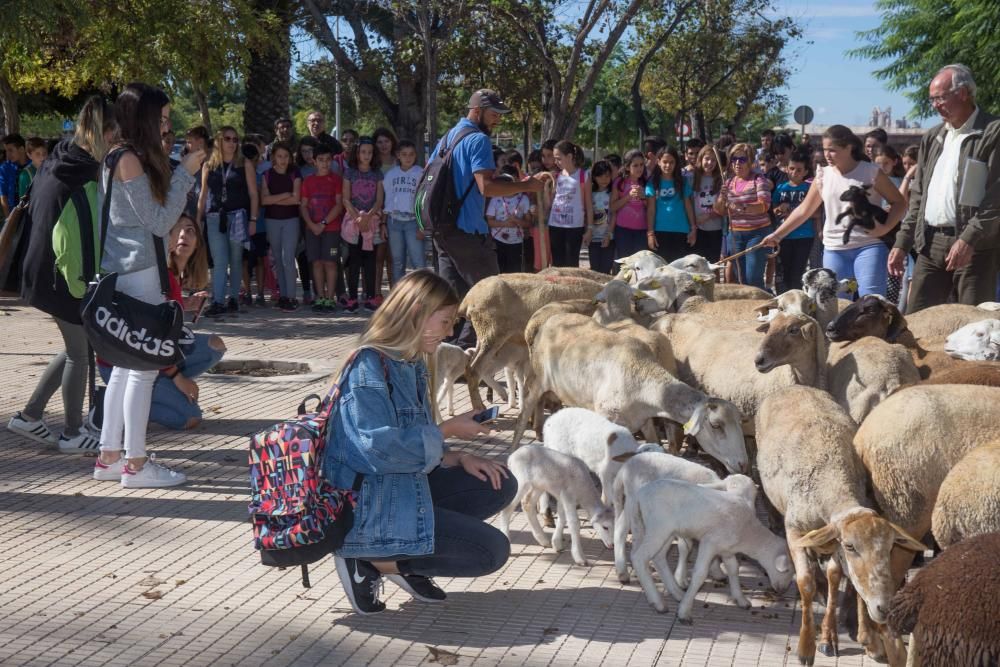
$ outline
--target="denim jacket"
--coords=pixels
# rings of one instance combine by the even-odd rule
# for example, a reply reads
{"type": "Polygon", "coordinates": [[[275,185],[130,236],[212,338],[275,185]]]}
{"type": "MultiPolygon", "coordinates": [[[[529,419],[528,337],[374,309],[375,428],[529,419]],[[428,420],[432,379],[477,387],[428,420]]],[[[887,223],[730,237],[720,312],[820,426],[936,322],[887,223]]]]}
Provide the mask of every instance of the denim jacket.
{"type": "Polygon", "coordinates": [[[434,514],[427,474],[440,465],[446,448],[443,436],[433,419],[428,398],[428,371],[422,361],[411,362],[385,357],[391,389],[386,384],[386,376],[380,354],[371,348],[359,353],[341,381],[341,394],[331,416],[323,472],[336,488],[351,488],[358,472],[364,477],[354,515],[354,524],[337,554],[346,557],[377,558],[398,555],[420,556],[432,553],[434,546],[434,514]]]}

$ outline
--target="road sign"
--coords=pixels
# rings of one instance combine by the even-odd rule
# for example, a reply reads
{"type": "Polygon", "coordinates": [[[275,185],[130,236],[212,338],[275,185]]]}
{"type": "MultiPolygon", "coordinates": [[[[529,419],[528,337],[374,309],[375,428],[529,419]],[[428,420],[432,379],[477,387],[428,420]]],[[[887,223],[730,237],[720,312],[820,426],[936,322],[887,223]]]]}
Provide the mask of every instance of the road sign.
{"type": "Polygon", "coordinates": [[[811,123],[814,117],[814,113],[812,108],[805,105],[801,105],[794,110],[793,117],[796,122],[801,125],[805,125],[811,123]]]}
{"type": "Polygon", "coordinates": [[[595,124],[599,126],[602,122],[602,105],[596,105],[595,112],[595,124]]]}
{"type": "Polygon", "coordinates": [[[74,129],[74,124],[72,120],[68,119],[64,119],[62,124],[62,128],[63,132],[72,132],[74,129]]]}
{"type": "Polygon", "coordinates": [[[675,127],[676,132],[678,136],[687,138],[691,136],[691,125],[687,121],[682,123],[677,123],[675,127]]]}

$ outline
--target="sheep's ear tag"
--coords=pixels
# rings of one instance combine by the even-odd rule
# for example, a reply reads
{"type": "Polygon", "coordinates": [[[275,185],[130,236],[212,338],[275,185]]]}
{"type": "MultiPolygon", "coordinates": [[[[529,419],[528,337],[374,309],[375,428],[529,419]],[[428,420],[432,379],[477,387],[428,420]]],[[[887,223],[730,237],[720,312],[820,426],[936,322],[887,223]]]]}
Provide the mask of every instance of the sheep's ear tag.
{"type": "Polygon", "coordinates": [[[858,290],[858,282],[854,279],[848,279],[847,287],[847,291],[851,293],[856,293],[858,290]]]}
{"type": "Polygon", "coordinates": [[[639,300],[649,298],[647,294],[644,292],[640,290],[636,290],[633,295],[633,299],[635,300],[639,300]]]}
{"type": "Polygon", "coordinates": [[[683,428],[683,433],[686,435],[690,434],[694,424],[693,425],[693,420],[690,420],[684,424],[683,425],[682,430],[683,428]]]}
{"type": "Polygon", "coordinates": [[[655,290],[655,289],[659,289],[662,285],[659,280],[653,280],[648,283],[648,287],[655,290]]]}

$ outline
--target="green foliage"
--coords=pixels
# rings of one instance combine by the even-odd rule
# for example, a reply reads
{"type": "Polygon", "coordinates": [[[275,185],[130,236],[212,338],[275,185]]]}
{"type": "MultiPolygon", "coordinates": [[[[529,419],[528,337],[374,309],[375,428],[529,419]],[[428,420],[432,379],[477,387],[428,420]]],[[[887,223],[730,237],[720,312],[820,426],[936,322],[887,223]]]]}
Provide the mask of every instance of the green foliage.
{"type": "Polygon", "coordinates": [[[929,82],[940,68],[951,63],[962,63],[972,68],[978,87],[977,102],[986,109],[1000,109],[1000,3],[995,0],[876,0],[875,7],[883,13],[880,25],[858,35],[868,43],[847,53],[852,57],[883,61],[885,65],[873,73],[885,81],[891,90],[903,91],[914,104],[917,116],[926,117],[933,113],[927,98],[929,82]]]}
{"type": "Polygon", "coordinates": [[[596,105],[602,105],[602,120],[600,126],[599,140],[601,153],[616,152],[621,154],[637,144],[638,138],[634,112],[630,102],[627,86],[632,74],[632,68],[628,65],[624,49],[619,47],[615,51],[598,78],[588,103],[580,119],[573,141],[584,147],[592,147],[595,136],[596,105]]]}

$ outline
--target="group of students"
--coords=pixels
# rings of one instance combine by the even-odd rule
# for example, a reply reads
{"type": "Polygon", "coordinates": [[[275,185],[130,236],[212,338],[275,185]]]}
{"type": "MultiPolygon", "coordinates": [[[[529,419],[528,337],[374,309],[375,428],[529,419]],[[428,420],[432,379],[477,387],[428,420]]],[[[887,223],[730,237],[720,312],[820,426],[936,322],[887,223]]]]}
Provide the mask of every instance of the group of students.
{"type": "Polygon", "coordinates": [[[569,141],[550,141],[528,156],[528,170],[522,175],[521,155],[515,151],[497,154],[498,172],[514,180],[544,172],[552,173],[554,188],[549,196],[542,199],[544,226],[537,225],[537,204],[524,194],[490,200],[485,214],[496,245],[501,273],[541,268],[539,236],[544,229],[552,266],[579,266],[582,250],[586,247],[591,269],[604,273],[613,272],[613,261],[648,248],[669,262],[692,252],[713,260],[756,247],[732,265],[728,279],[763,288],[772,281],[777,289],[801,288],[801,276],[809,266],[826,266],[846,278],[856,278],[861,294],[878,293],[897,301],[902,297],[899,280],[887,276],[886,261],[891,234],[904,213],[907,190],[916,164],[916,147],[909,147],[902,156],[888,145],[884,130],[874,130],[862,140],[844,126],[834,125],[822,137],[822,148],[814,151],[808,142],[797,145],[790,136],[766,130],[757,149],[747,143],[727,141],[711,144],[692,138],[682,153],[656,137],[647,137],[642,149],[631,150],[623,157],[608,154],[585,170],[583,149],[569,141]],[[871,231],[857,226],[843,242],[849,216],[842,215],[849,204],[839,198],[852,184],[866,188],[870,202],[888,211],[887,221],[871,231]],[[775,276],[767,281],[769,246],[781,245],[775,276]]]}
{"type": "Polygon", "coordinates": [[[417,152],[413,141],[398,140],[389,129],[380,128],[371,136],[360,136],[353,130],[344,130],[340,141],[323,133],[296,141],[290,135],[290,120],[283,118],[275,122],[277,140],[267,145],[259,136],[247,137],[243,145],[235,127],[222,127],[211,142],[203,127],[192,128],[186,135],[186,150],[205,148],[211,153],[191,194],[193,218],[204,228],[212,259],[212,301],[205,314],[214,318],[238,314],[244,305],[266,306],[265,289],[270,284],[277,308],[290,313],[299,308],[298,290],[300,281],[304,303],[318,313],[374,311],[382,304],[381,282],[388,267],[390,284],[403,275],[408,264],[411,270],[427,266],[427,241],[418,227],[413,204],[421,168],[416,164],[417,152]],[[256,278],[256,300],[251,285],[251,274],[256,278]]]}

